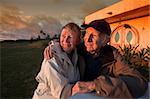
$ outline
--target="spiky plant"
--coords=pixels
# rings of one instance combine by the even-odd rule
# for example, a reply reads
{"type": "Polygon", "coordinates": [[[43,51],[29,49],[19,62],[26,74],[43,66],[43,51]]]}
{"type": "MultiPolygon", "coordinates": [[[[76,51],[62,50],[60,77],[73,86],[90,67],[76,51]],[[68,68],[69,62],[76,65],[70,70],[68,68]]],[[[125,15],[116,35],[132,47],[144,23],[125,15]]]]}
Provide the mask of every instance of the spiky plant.
{"type": "Polygon", "coordinates": [[[149,72],[150,66],[149,68],[148,64],[150,61],[150,47],[144,48],[140,49],[142,50],[138,50],[136,49],[140,46],[139,45],[135,46],[132,46],[130,43],[129,46],[125,46],[125,44],[123,48],[119,46],[120,49],[124,60],[128,63],[130,67],[136,69],[148,80],[149,80],[149,72]]]}

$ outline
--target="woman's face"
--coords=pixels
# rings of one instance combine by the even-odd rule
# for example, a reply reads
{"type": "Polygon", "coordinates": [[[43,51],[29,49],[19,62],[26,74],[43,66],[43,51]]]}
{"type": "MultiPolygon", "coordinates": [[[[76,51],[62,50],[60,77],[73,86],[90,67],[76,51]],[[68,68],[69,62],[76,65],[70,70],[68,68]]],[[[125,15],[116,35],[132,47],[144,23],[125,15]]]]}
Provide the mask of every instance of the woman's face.
{"type": "Polygon", "coordinates": [[[104,42],[105,35],[101,33],[98,33],[100,32],[91,27],[90,27],[86,29],[86,33],[84,37],[84,43],[86,47],[86,50],[92,54],[94,54],[99,51],[102,46],[104,42]]]}
{"type": "Polygon", "coordinates": [[[60,44],[64,51],[68,53],[69,53],[75,49],[77,44],[78,44],[79,37],[78,37],[77,33],[76,33],[72,31],[68,28],[64,28],[61,33],[60,38],[60,44]]]}

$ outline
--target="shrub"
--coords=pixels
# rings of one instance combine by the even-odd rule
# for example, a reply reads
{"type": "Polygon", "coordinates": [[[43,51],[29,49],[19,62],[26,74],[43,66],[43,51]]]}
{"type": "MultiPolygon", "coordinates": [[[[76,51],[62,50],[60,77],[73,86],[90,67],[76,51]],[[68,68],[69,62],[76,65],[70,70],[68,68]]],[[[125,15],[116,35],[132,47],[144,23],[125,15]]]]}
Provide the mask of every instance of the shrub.
{"type": "Polygon", "coordinates": [[[125,44],[123,48],[119,46],[119,47],[121,51],[121,55],[122,53],[123,58],[128,64],[131,68],[133,68],[137,70],[149,81],[149,72],[150,66],[149,68],[150,56],[150,47],[147,46],[147,48],[143,48],[139,50],[137,49],[139,46],[140,45],[135,46],[131,46],[131,44],[128,45],[130,46],[125,46],[125,44]]]}

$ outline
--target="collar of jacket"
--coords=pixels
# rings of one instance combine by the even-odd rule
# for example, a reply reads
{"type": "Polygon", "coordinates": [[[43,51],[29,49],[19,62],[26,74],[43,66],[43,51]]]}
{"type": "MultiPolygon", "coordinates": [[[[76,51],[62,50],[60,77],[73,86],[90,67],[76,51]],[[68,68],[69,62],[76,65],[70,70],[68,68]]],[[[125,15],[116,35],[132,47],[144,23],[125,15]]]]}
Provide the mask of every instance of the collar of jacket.
{"type": "Polygon", "coordinates": [[[116,60],[113,60],[113,61],[106,63],[101,66],[103,68],[116,62],[116,60]]]}
{"type": "Polygon", "coordinates": [[[77,65],[78,55],[77,55],[77,49],[75,49],[72,58],[72,62],[71,61],[66,53],[67,53],[62,50],[62,48],[60,46],[59,42],[54,42],[52,43],[52,50],[51,50],[53,54],[53,55],[55,55],[65,61],[74,66],[76,66],[77,65]],[[73,62],[73,63],[72,63],[73,62]]]}

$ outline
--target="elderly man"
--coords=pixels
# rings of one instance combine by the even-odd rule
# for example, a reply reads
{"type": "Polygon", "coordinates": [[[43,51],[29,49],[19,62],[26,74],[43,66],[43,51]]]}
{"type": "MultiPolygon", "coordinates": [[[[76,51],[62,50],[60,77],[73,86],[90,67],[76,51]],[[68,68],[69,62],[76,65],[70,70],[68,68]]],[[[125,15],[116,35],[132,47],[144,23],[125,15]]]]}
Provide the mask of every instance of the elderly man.
{"type": "Polygon", "coordinates": [[[85,61],[83,64],[84,61],[80,61],[80,63],[83,63],[80,67],[80,75],[84,73],[82,81],[79,81],[73,86],[72,91],[72,95],[79,93],[83,93],[94,92],[99,96],[115,98],[136,98],[143,95],[145,92],[147,87],[147,83],[143,77],[136,70],[129,68],[129,67],[122,58],[122,57],[118,51],[113,47],[107,44],[110,40],[110,36],[111,32],[110,25],[104,20],[95,20],[91,22],[92,23],[81,25],[85,28],[86,32],[84,38],[84,42],[85,48],[80,46],[79,48],[78,46],[78,53],[82,55],[85,61]]]}
{"type": "Polygon", "coordinates": [[[147,83],[143,77],[136,70],[129,68],[129,67],[122,58],[121,54],[113,47],[107,44],[110,40],[111,29],[110,28],[109,24],[104,20],[95,20],[88,24],[81,25],[86,29],[86,32],[84,38],[84,43],[87,52],[83,54],[85,61],[86,65],[84,78],[84,82],[82,81],[77,82],[75,86],[74,86],[72,90],[72,94],[79,93],[96,91],[97,95],[101,96],[117,98],[136,98],[143,95],[145,92],[147,87],[147,83]]]}
{"type": "Polygon", "coordinates": [[[67,99],[71,94],[71,89],[74,84],[78,81],[80,77],[78,67],[77,68],[78,57],[76,49],[76,44],[77,46],[80,41],[80,27],[77,25],[73,23],[69,23],[63,27],[60,38],[60,43],[58,42],[54,42],[52,45],[51,49],[53,56],[50,60],[44,60],[42,64],[41,69],[36,78],[36,79],[39,83],[37,89],[36,89],[34,94],[33,99],[67,99]]]}

